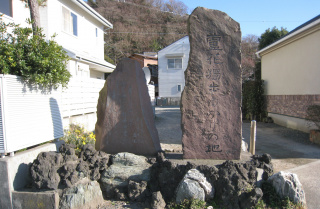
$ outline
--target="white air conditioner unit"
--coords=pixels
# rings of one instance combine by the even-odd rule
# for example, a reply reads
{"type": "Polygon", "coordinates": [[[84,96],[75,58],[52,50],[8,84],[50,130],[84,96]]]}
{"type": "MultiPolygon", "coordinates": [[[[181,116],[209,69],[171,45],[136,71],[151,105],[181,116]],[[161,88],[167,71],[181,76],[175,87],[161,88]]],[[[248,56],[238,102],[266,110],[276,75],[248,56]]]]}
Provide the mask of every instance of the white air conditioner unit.
{"type": "Polygon", "coordinates": [[[0,75],[0,153],[3,158],[7,152],[12,155],[15,151],[46,142],[63,136],[63,128],[62,119],[60,111],[61,90],[53,89],[45,89],[36,85],[30,85],[23,81],[19,76],[7,75],[0,75]]]}

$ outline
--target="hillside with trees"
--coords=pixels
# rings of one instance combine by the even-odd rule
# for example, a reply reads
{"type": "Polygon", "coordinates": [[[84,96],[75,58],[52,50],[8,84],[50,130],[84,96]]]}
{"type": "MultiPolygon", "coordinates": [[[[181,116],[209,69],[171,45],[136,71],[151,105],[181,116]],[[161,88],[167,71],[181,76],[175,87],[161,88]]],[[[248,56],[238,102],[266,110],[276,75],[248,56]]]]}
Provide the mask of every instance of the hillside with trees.
{"type": "Polygon", "coordinates": [[[97,0],[95,1],[87,1],[91,6],[104,17],[114,25],[113,29],[106,31],[105,40],[106,43],[105,48],[106,60],[116,63],[123,57],[127,57],[133,53],[156,52],[177,40],[187,35],[187,16],[188,9],[185,4],[178,0],[97,0]]]}

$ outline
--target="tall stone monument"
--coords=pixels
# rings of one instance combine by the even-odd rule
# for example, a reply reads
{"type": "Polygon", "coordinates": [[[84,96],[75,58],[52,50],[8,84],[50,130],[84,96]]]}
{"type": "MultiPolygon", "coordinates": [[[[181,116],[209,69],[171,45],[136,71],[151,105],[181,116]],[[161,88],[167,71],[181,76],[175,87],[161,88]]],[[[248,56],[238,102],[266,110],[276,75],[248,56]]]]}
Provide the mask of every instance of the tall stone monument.
{"type": "Polygon", "coordinates": [[[241,55],[240,50],[241,36],[240,25],[228,16],[227,14],[220,11],[198,7],[191,14],[188,21],[188,30],[190,42],[190,51],[188,67],[185,72],[185,77],[186,83],[181,100],[183,157],[186,159],[220,159],[227,160],[240,158],[240,153],[242,136],[241,105],[241,72],[240,65],[241,55]]]}
{"type": "Polygon", "coordinates": [[[95,130],[96,136],[96,149],[104,151],[111,154],[115,154],[121,152],[128,152],[140,155],[154,155],[161,149],[157,130],[155,126],[154,117],[149,94],[147,88],[144,73],[137,61],[127,58],[125,58],[119,63],[114,71],[107,79],[103,88],[100,92],[97,108],[97,121],[95,130]]]}

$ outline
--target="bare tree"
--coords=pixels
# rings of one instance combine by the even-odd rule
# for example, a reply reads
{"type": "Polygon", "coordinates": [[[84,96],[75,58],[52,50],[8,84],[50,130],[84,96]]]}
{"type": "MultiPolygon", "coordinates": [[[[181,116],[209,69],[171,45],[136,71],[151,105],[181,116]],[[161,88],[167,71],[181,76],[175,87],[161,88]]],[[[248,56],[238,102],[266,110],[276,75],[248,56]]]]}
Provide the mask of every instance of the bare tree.
{"type": "Polygon", "coordinates": [[[255,53],[257,52],[259,43],[258,41],[258,37],[255,35],[250,34],[242,38],[241,49],[241,54],[242,58],[241,63],[242,69],[243,79],[248,79],[254,72],[256,60],[256,56],[255,53]]]}

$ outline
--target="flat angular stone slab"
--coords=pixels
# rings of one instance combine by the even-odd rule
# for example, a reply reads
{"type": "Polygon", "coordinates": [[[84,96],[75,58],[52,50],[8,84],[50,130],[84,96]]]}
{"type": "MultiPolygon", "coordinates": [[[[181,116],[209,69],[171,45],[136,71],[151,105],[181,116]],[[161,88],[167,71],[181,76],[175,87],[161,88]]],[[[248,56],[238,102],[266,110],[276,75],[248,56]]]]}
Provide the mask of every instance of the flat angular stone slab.
{"type": "Polygon", "coordinates": [[[36,192],[18,191],[13,191],[12,194],[12,202],[13,208],[18,209],[28,209],[43,208],[47,208],[58,209],[59,207],[59,195],[57,191],[36,192]]]}
{"type": "Polygon", "coordinates": [[[232,19],[225,13],[215,10],[198,7],[191,14],[188,21],[188,29],[191,51],[190,51],[188,67],[185,72],[185,77],[186,83],[181,100],[183,157],[186,159],[214,159],[227,160],[240,158],[241,142],[241,79],[241,68],[240,70],[241,56],[240,50],[241,36],[240,25],[232,19]]]}
{"type": "Polygon", "coordinates": [[[96,149],[112,154],[123,152],[128,152],[139,155],[156,155],[157,152],[161,150],[158,134],[154,121],[154,117],[149,94],[147,89],[144,72],[137,61],[126,58],[125,57],[117,66],[113,73],[108,77],[104,86],[100,93],[97,108],[97,121],[95,130],[96,136],[96,149]]]}

